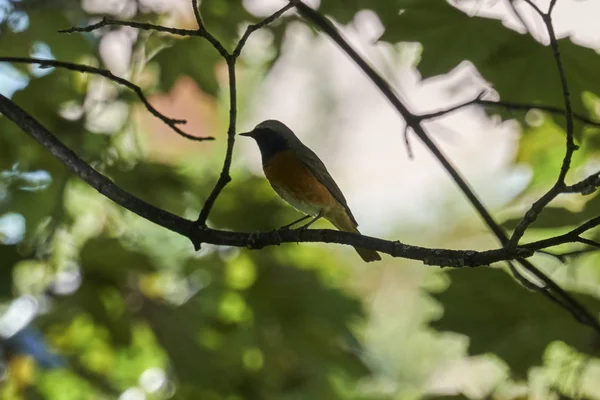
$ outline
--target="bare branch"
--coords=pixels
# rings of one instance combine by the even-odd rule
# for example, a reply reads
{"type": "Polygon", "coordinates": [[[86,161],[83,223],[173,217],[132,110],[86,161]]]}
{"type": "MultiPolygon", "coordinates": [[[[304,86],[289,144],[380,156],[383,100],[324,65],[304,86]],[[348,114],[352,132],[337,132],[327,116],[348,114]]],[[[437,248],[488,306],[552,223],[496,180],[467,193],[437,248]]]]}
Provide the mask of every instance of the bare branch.
{"type": "MultiPolygon", "coordinates": [[[[235,58],[228,57],[227,62],[229,78],[229,94],[230,98],[229,125],[227,133],[227,143],[226,152],[222,169],[218,180],[206,201],[205,202],[196,222],[196,226],[206,226],[206,222],[217,198],[225,187],[231,180],[230,169],[232,161],[236,130],[237,108],[237,98],[235,68],[235,58]]],[[[197,251],[200,247],[200,243],[195,244],[197,251]]]]}
{"type": "Polygon", "coordinates": [[[543,18],[544,14],[545,15],[543,11],[531,0],[522,0],[524,1],[528,4],[543,18]]]}
{"type": "Polygon", "coordinates": [[[247,27],[244,33],[238,42],[232,54],[236,59],[240,55],[242,50],[251,34],[256,31],[266,26],[274,21],[280,17],[284,13],[290,9],[293,8],[296,1],[292,0],[292,1],[280,9],[264,19],[258,23],[251,25],[247,27]]]}
{"type": "Polygon", "coordinates": [[[96,171],[32,117],[9,99],[0,94],[0,112],[37,141],[70,170],[99,192],[125,208],[148,220],[180,234],[187,235],[191,225],[189,221],[153,206],[126,192],[113,183],[110,179],[96,171]]]}
{"type": "MultiPolygon", "coordinates": [[[[206,201],[195,223],[198,226],[205,226],[211,211],[218,197],[227,184],[231,181],[230,170],[235,142],[237,113],[236,64],[237,60],[245,44],[252,33],[274,21],[286,11],[290,9],[294,5],[288,4],[279,10],[258,23],[253,25],[248,26],[246,30],[238,42],[232,54],[225,58],[228,67],[230,106],[229,115],[229,125],[227,133],[227,143],[226,152],[222,169],[218,180],[206,201]]],[[[202,26],[202,21],[196,10],[199,25],[202,26]]],[[[192,0],[193,5],[196,9],[196,0],[192,0]]],[[[199,249],[200,243],[195,244],[197,250],[199,249]]]]}
{"type": "Polygon", "coordinates": [[[434,119],[445,115],[474,104],[481,104],[482,97],[485,95],[486,91],[481,91],[477,97],[473,99],[457,105],[441,110],[424,114],[418,115],[419,119],[424,120],[434,119]]]}
{"type": "Polygon", "coordinates": [[[583,224],[576,228],[562,235],[557,236],[529,243],[519,246],[523,248],[528,248],[536,250],[547,248],[555,246],[566,243],[580,242],[580,235],[600,225],[600,216],[589,220],[583,224]]]}
{"type": "Polygon", "coordinates": [[[528,34],[531,35],[531,31],[528,26],[525,20],[515,5],[515,0],[506,0],[512,12],[519,21],[523,26],[528,34]]]}
{"type": "Polygon", "coordinates": [[[596,241],[585,238],[583,238],[580,236],[578,236],[577,241],[580,243],[585,244],[591,247],[598,249],[600,249],[600,243],[596,241]]]}
{"type": "Polygon", "coordinates": [[[509,241],[509,246],[513,248],[517,247],[528,226],[535,221],[541,212],[549,203],[565,189],[565,178],[571,166],[571,161],[574,153],[578,148],[574,140],[574,121],[569,88],[562,60],[559,49],[558,41],[553,27],[551,12],[555,4],[555,0],[551,2],[548,13],[544,13],[530,0],[524,0],[529,4],[539,13],[543,20],[548,32],[551,46],[561,84],[565,108],[566,130],[566,148],[565,153],[558,178],[552,188],[536,201],[526,213],[515,229],[509,241]]]}
{"type": "MultiPolygon", "coordinates": [[[[303,17],[316,25],[341,47],[344,52],[354,61],[373,82],[390,102],[402,117],[438,160],[449,174],[503,246],[508,246],[508,239],[504,231],[497,223],[467,183],[428,136],[421,124],[423,118],[410,112],[403,102],[397,97],[389,85],[352,47],[340,34],[332,23],[316,11],[299,1],[296,5],[296,9],[303,17]]],[[[571,313],[579,321],[592,327],[600,333],[600,326],[594,317],[567,292],[562,289],[551,279],[526,260],[518,259],[517,261],[526,269],[534,274],[553,292],[551,293],[544,287],[537,290],[553,301],[558,303],[571,313]]]]}
{"type": "Polygon", "coordinates": [[[216,50],[225,58],[229,56],[229,54],[226,49],[222,46],[220,42],[202,28],[197,30],[192,30],[167,27],[147,23],[128,21],[117,20],[104,17],[100,22],[84,27],[73,27],[68,29],[60,30],[59,33],[76,33],[91,32],[106,26],[126,26],[142,30],[162,32],[185,37],[202,37],[209,41],[216,50]]]}
{"type": "MultiPolygon", "coordinates": [[[[446,109],[441,110],[419,115],[422,120],[434,119],[459,110],[472,105],[480,105],[486,107],[501,108],[513,111],[523,111],[538,110],[558,115],[564,116],[565,110],[558,107],[536,104],[519,103],[515,102],[501,101],[484,100],[480,97],[486,92],[481,92],[478,97],[455,106],[450,107],[446,109]]],[[[600,121],[595,121],[581,114],[573,113],[573,118],[584,124],[592,126],[600,127],[600,121]]]]}
{"type": "Polygon", "coordinates": [[[228,59],[229,54],[222,44],[209,32],[206,29],[200,14],[198,5],[197,0],[192,0],[192,4],[194,15],[198,25],[198,28],[196,36],[200,36],[205,38],[220,54],[224,59],[228,59]]]}
{"type": "Polygon", "coordinates": [[[147,23],[130,21],[125,21],[112,19],[104,16],[99,22],[83,27],[73,27],[66,29],[60,30],[57,32],[70,34],[75,33],[88,33],[107,26],[126,26],[142,30],[162,32],[180,36],[184,36],[188,37],[193,36],[198,36],[197,31],[193,30],[175,28],[147,23]]]}
{"type": "Polygon", "coordinates": [[[569,186],[567,186],[561,191],[564,193],[580,193],[583,195],[588,195],[594,193],[600,185],[600,170],[587,178],[579,182],[569,186]]]}
{"type": "Polygon", "coordinates": [[[411,161],[414,157],[414,155],[410,141],[409,134],[410,127],[407,124],[404,129],[404,140],[407,153],[408,156],[411,161]]]}
{"type": "Polygon", "coordinates": [[[181,136],[194,141],[205,141],[214,140],[214,137],[200,137],[191,135],[181,130],[177,125],[186,123],[186,120],[168,118],[153,107],[143,93],[142,89],[138,86],[127,80],[113,74],[107,70],[89,66],[61,61],[21,57],[0,57],[0,62],[20,63],[31,64],[38,64],[44,67],[54,67],[63,68],[83,73],[88,73],[102,76],[106,78],[130,89],[134,92],[150,113],[161,120],[181,136]]]}
{"type": "Polygon", "coordinates": [[[202,226],[198,227],[193,222],[158,208],[123,190],[108,178],[91,167],[37,121],[8,98],[0,95],[0,112],[37,141],[69,169],[96,190],[116,203],[138,215],[165,228],[189,238],[196,247],[200,243],[207,243],[256,249],[284,243],[311,242],[335,243],[371,249],[397,257],[423,261],[425,264],[452,267],[472,267],[481,266],[518,257],[530,257],[534,250],[520,248],[513,252],[503,249],[498,249],[485,251],[430,249],[387,240],[334,230],[321,229],[317,230],[287,229],[256,233],[235,232],[212,229],[202,226]]]}

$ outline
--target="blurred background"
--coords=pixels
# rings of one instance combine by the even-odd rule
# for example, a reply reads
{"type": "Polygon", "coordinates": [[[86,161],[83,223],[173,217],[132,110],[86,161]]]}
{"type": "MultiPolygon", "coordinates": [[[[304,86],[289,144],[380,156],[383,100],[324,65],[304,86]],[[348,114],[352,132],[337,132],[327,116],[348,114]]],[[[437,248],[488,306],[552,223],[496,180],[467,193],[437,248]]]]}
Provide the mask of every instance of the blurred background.
{"type": "MultiPolygon", "coordinates": [[[[288,244],[256,251],[206,245],[196,253],[188,240],[134,215],[92,190],[7,119],[0,116],[0,399],[203,399],[600,399],[600,340],[547,298],[521,287],[502,266],[450,271],[385,256],[382,262],[367,265],[346,245],[288,244]]],[[[215,136],[215,142],[189,142],[150,114],[133,93],[99,76],[31,65],[0,63],[0,92],[21,106],[96,169],[145,201],[193,220],[219,176],[225,151],[229,101],[226,64],[206,41],[112,26],[84,34],[58,34],[57,30],[97,22],[102,16],[196,29],[190,0],[0,0],[0,55],[48,58],[101,67],[138,85],[162,114],[189,121],[180,127],[194,136],[215,136]]],[[[485,250],[499,246],[447,174],[409,130],[410,153],[404,138],[404,122],[360,70],[330,41],[292,12],[251,36],[238,63],[238,131],[249,130],[264,119],[279,119],[292,128],[323,160],[345,194],[364,234],[430,247],[485,250]]],[[[563,107],[560,83],[542,22],[526,4],[503,1],[462,0],[451,4],[441,0],[402,1],[326,0],[307,2],[331,17],[368,62],[377,68],[414,112],[431,112],[475,98],[484,89],[486,98],[563,107]]],[[[524,210],[555,181],[564,151],[564,121],[538,111],[523,112],[469,107],[426,123],[428,132],[507,229],[513,228],[524,210]]],[[[212,227],[250,232],[278,228],[300,215],[276,196],[264,178],[255,142],[242,138],[236,142],[231,182],[218,199],[208,222],[212,227]]],[[[576,111],[597,121],[600,117],[600,55],[599,3],[591,1],[559,1],[554,20],[560,42],[576,111]]],[[[568,257],[534,256],[535,264],[581,300],[597,317],[600,310],[600,259],[597,253],[584,251],[568,257]]],[[[285,5],[281,0],[200,0],[200,9],[208,29],[231,50],[245,27],[285,5]]],[[[525,241],[556,235],[600,213],[600,199],[593,194],[560,196],[527,233],[525,241]]],[[[575,182],[597,171],[600,165],[600,137],[597,127],[576,124],[577,152],[568,181],[575,182]]],[[[551,250],[557,254],[583,249],[574,245],[551,250]]]]}

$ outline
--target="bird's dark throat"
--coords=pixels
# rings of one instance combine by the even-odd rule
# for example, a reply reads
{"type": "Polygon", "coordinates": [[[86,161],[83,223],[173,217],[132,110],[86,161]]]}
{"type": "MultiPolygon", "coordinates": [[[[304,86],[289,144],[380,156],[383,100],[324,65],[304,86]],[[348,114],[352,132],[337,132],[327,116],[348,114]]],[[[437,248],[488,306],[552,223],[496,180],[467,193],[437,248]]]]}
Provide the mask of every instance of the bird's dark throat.
{"type": "Polygon", "coordinates": [[[267,133],[258,134],[254,137],[259,147],[261,153],[262,161],[263,166],[267,165],[273,156],[282,151],[289,149],[290,147],[286,140],[278,136],[267,133]]]}

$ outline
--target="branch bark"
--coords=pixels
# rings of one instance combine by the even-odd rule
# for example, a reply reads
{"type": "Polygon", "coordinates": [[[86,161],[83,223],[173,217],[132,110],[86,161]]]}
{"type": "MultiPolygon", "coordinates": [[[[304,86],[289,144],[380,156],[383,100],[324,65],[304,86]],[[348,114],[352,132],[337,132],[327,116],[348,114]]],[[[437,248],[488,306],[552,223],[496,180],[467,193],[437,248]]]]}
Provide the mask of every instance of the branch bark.
{"type": "Polygon", "coordinates": [[[71,171],[99,192],[116,203],[143,218],[190,239],[195,246],[200,243],[207,243],[255,249],[286,243],[309,242],[334,243],[370,249],[396,257],[422,261],[429,265],[449,267],[477,267],[519,257],[530,257],[534,251],[527,248],[519,248],[512,252],[505,249],[497,249],[482,251],[427,248],[352,233],[326,229],[312,230],[293,230],[287,229],[255,233],[235,232],[213,229],[197,225],[191,221],[156,207],[125,191],[108,178],[91,167],[30,115],[5,96],[0,95],[0,112],[33,138],[58,159],[71,171]]]}

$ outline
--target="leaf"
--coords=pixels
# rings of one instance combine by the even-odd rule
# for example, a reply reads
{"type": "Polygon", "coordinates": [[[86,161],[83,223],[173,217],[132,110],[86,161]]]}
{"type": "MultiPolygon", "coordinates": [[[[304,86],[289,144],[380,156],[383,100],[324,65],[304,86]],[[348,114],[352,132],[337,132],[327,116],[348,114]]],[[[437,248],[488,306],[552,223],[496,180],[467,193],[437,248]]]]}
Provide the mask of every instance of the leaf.
{"type": "MultiPolygon", "coordinates": [[[[467,335],[470,339],[470,354],[494,353],[504,360],[511,368],[514,374],[524,377],[530,367],[541,364],[543,352],[550,342],[560,340],[583,352],[590,352],[589,344],[592,333],[591,329],[577,322],[569,313],[538,293],[531,292],[518,285],[509,275],[501,270],[488,268],[460,269],[448,273],[452,280],[451,286],[444,292],[434,297],[444,305],[444,314],[442,318],[431,325],[436,329],[442,331],[452,331],[467,335]]],[[[575,297],[582,302],[594,316],[600,309],[600,300],[588,296],[580,295],[575,297]]]]}
{"type": "Polygon", "coordinates": [[[76,294],[74,298],[67,300],[77,304],[91,315],[95,322],[104,326],[110,333],[114,344],[118,346],[129,346],[132,341],[132,324],[131,315],[125,306],[125,302],[117,285],[124,282],[113,282],[98,277],[91,276],[88,274],[76,294]]]}
{"type": "Polygon", "coordinates": [[[0,260],[2,260],[0,267],[0,301],[10,298],[12,294],[13,270],[14,265],[23,259],[23,256],[18,251],[17,246],[0,244],[0,260]]]}
{"type": "Polygon", "coordinates": [[[224,62],[219,53],[204,39],[194,37],[185,39],[176,40],[172,46],[159,52],[153,59],[160,67],[160,88],[164,91],[169,91],[180,76],[190,76],[203,91],[211,95],[216,95],[219,87],[216,78],[216,69],[220,61],[224,62]]]}
{"type": "MultiPolygon", "coordinates": [[[[54,56],[61,61],[75,61],[77,57],[92,52],[93,43],[83,35],[79,34],[70,35],[58,33],[59,30],[71,27],[73,24],[65,15],[65,13],[60,10],[47,7],[38,7],[40,8],[28,10],[27,14],[29,18],[28,28],[22,32],[16,33],[4,23],[0,24],[0,56],[27,56],[33,44],[37,42],[43,42],[49,45],[54,56]]],[[[56,95],[60,93],[52,93],[56,95]]]]}
{"type": "Polygon", "coordinates": [[[131,271],[146,272],[154,270],[154,266],[146,254],[125,247],[118,239],[98,238],[87,242],[81,251],[80,257],[83,270],[85,274],[92,274],[97,279],[106,279],[122,282],[131,271]]]}
{"type": "Polygon", "coordinates": [[[351,384],[366,374],[367,369],[356,355],[361,353],[347,326],[361,316],[360,303],[336,289],[328,288],[321,283],[315,271],[306,271],[288,267],[275,266],[267,252],[260,252],[261,271],[256,282],[243,292],[230,290],[221,265],[196,261],[197,268],[203,266],[213,273],[204,270],[203,275],[211,276],[209,285],[181,307],[172,307],[145,299],[141,315],[147,320],[161,345],[169,355],[175,374],[182,384],[180,398],[203,398],[209,393],[234,393],[250,398],[293,399],[297,398],[324,399],[346,398],[337,393],[331,381],[333,375],[351,384]]]}
{"type": "Polygon", "coordinates": [[[242,2],[238,0],[205,0],[200,2],[200,12],[207,30],[213,34],[227,48],[235,43],[239,36],[239,25],[244,22],[253,23],[258,22],[258,19],[248,12],[244,7],[242,2]]]}
{"type": "Polygon", "coordinates": [[[188,206],[182,194],[188,189],[189,182],[172,167],[154,163],[146,162],[138,162],[132,170],[123,170],[118,168],[111,168],[110,174],[116,184],[123,188],[132,194],[141,198],[156,206],[177,214],[183,214],[188,206]]]}
{"type": "MultiPolygon", "coordinates": [[[[436,0],[403,0],[403,13],[378,14],[383,18],[386,29],[381,40],[391,42],[419,42],[423,47],[419,69],[424,79],[447,73],[465,60],[472,62],[486,80],[492,83],[502,100],[532,104],[542,104],[564,108],[564,101],[558,72],[551,48],[543,45],[528,36],[506,28],[499,20],[470,16],[444,1],[436,0]]],[[[600,64],[600,55],[591,49],[574,44],[570,39],[565,38],[558,41],[571,96],[573,111],[588,115],[583,98],[586,90],[600,95],[600,80],[596,79],[600,64]]],[[[505,118],[512,117],[512,113],[501,110],[492,110],[505,118]]],[[[577,126],[577,137],[582,133],[581,126],[577,126]]],[[[563,118],[556,119],[564,127],[563,118]]]]}

